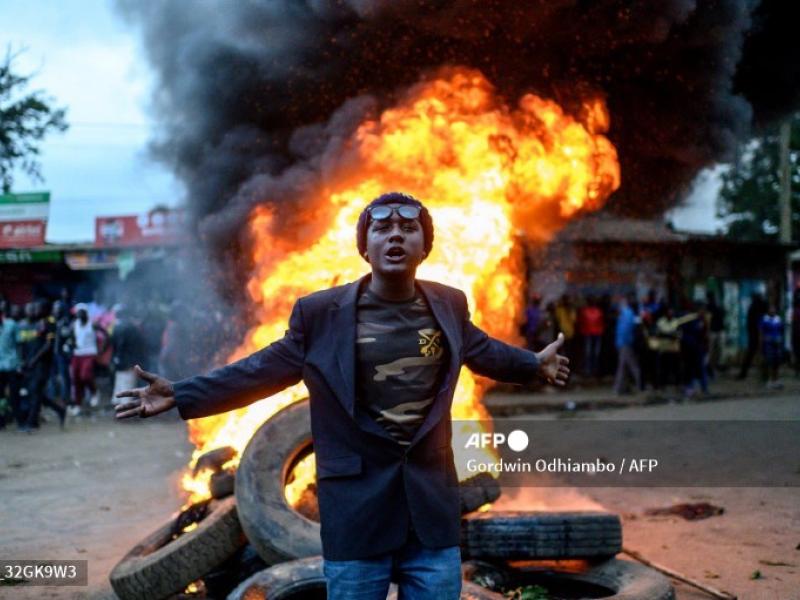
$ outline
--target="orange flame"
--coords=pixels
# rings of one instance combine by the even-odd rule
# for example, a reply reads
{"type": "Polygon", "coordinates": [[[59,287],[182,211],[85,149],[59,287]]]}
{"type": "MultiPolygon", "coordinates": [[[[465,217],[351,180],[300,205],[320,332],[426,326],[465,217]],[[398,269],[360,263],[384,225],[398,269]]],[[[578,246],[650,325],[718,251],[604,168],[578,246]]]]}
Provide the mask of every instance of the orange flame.
{"type": "MultiPolygon", "coordinates": [[[[596,210],[620,184],[620,171],[615,148],[603,134],[611,124],[604,102],[599,98],[586,103],[580,116],[567,115],[556,102],[525,94],[514,109],[507,106],[480,72],[453,67],[410,88],[404,99],[375,119],[363,122],[352,136],[345,168],[327,181],[322,200],[309,198],[309,219],[330,224],[314,239],[293,246],[270,234],[275,218],[266,204],[254,210],[250,220],[255,268],[247,289],[260,310],[260,322],[230,359],[238,359],[282,336],[294,301],[302,295],[359,278],[369,268],[355,249],[355,226],[359,213],[372,198],[389,190],[403,190],[421,199],[430,210],[437,231],[432,253],[420,267],[417,276],[457,287],[467,294],[473,322],[498,339],[519,344],[518,327],[522,316],[526,282],[521,239],[543,242],[577,211],[596,210]]],[[[306,396],[304,385],[300,384],[264,400],[228,414],[190,421],[190,435],[197,448],[192,460],[211,449],[229,444],[241,452],[257,428],[275,411],[306,396]]],[[[490,418],[480,400],[488,384],[465,369],[461,372],[452,410],[453,419],[486,420],[490,418]]],[[[184,483],[194,502],[207,494],[205,483],[187,476],[184,483]]]]}

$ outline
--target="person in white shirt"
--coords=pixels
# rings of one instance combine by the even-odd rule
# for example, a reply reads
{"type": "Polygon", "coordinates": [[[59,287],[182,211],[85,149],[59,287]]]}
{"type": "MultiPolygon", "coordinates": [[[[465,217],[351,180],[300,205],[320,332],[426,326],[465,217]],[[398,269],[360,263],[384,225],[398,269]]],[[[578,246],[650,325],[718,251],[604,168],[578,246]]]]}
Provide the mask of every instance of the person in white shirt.
{"type": "Polygon", "coordinates": [[[73,324],[74,349],[71,361],[71,371],[74,393],[74,406],[70,408],[73,416],[79,414],[87,389],[91,394],[90,405],[95,408],[99,403],[99,396],[94,377],[95,360],[100,352],[98,347],[97,336],[98,327],[89,320],[87,304],[79,303],[75,307],[77,317],[73,324]]]}

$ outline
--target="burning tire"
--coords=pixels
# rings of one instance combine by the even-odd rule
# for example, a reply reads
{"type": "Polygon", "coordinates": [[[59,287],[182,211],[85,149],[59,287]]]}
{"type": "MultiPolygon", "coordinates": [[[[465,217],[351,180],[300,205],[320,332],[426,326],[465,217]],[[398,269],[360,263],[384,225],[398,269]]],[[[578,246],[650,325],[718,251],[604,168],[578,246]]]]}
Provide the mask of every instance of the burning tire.
{"type": "Polygon", "coordinates": [[[233,494],[235,489],[235,481],[236,473],[235,469],[228,469],[228,470],[213,474],[209,481],[209,489],[212,497],[216,499],[221,499],[229,496],[233,494]]]}
{"type": "Polygon", "coordinates": [[[222,501],[212,501],[203,505],[206,509],[189,520],[171,519],[137,544],[113,569],[109,578],[115,593],[123,600],[158,600],[182,591],[191,583],[223,563],[246,543],[239,522],[234,498],[230,497],[222,501]],[[197,522],[195,529],[181,533],[185,526],[197,522]]]}
{"type": "Polygon", "coordinates": [[[235,494],[242,528],[250,541],[267,564],[272,565],[284,561],[321,554],[320,525],[302,515],[287,503],[284,489],[290,470],[300,456],[311,447],[311,430],[308,400],[304,400],[288,406],[275,414],[257,430],[243,452],[236,476],[235,494]]]}
{"type": "Polygon", "coordinates": [[[629,561],[610,559],[593,566],[587,570],[577,573],[564,573],[554,572],[548,576],[563,581],[568,579],[596,585],[607,588],[614,592],[611,596],[606,597],[605,600],[674,600],[675,596],[673,587],[667,578],[658,572],[643,565],[629,561]]]}
{"type": "Polygon", "coordinates": [[[206,598],[213,599],[225,599],[241,582],[268,567],[261,558],[251,544],[247,544],[233,556],[215,570],[203,576],[202,581],[205,591],[206,598]]]}
{"type": "Polygon", "coordinates": [[[464,559],[542,559],[599,558],[611,557],[622,551],[622,529],[618,515],[599,512],[536,512],[510,511],[477,513],[465,516],[462,520],[461,548],[464,559]]]}
{"type": "Polygon", "coordinates": [[[615,559],[609,559],[599,563],[589,564],[582,568],[569,570],[561,570],[528,565],[521,568],[504,570],[495,566],[478,563],[465,563],[463,570],[464,577],[469,580],[476,579],[476,574],[495,571],[504,571],[502,578],[505,584],[511,587],[523,585],[541,585],[560,598],[562,593],[571,597],[585,597],[602,598],[606,600],[675,600],[674,590],[668,579],[656,571],[637,563],[615,559]]]}
{"type": "MultiPolygon", "coordinates": [[[[323,572],[323,559],[319,556],[316,556],[282,563],[259,572],[243,582],[228,596],[228,600],[309,600],[323,600],[327,597],[325,578],[323,572]]],[[[461,600],[503,600],[503,596],[465,580],[462,584],[461,600]]],[[[397,593],[395,589],[388,595],[387,600],[397,600],[397,593]]]]}
{"type": "Polygon", "coordinates": [[[501,494],[501,489],[497,480],[487,473],[480,473],[463,482],[459,490],[461,509],[461,515],[466,514],[476,510],[485,504],[493,502],[497,500],[501,494]]]}
{"type": "Polygon", "coordinates": [[[259,572],[247,579],[234,589],[228,597],[228,600],[255,600],[259,599],[280,600],[286,600],[293,598],[323,599],[326,597],[322,558],[317,556],[290,561],[275,565],[259,572]]]}

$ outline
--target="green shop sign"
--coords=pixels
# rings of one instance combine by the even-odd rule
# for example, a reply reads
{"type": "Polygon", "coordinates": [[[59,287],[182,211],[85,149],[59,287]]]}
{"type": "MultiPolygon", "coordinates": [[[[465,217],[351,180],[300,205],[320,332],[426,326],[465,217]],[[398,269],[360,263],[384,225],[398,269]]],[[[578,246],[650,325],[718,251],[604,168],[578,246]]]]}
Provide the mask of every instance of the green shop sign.
{"type": "Polygon", "coordinates": [[[0,250],[0,264],[38,263],[53,263],[62,262],[63,256],[62,251],[52,250],[0,250]]]}
{"type": "Polygon", "coordinates": [[[48,216],[50,197],[50,192],[32,192],[28,193],[13,193],[0,195],[0,222],[15,221],[40,220],[46,220],[48,216]]]}
{"type": "Polygon", "coordinates": [[[13,193],[0,195],[0,204],[21,203],[48,203],[50,199],[50,192],[28,192],[26,193],[13,193]]]}

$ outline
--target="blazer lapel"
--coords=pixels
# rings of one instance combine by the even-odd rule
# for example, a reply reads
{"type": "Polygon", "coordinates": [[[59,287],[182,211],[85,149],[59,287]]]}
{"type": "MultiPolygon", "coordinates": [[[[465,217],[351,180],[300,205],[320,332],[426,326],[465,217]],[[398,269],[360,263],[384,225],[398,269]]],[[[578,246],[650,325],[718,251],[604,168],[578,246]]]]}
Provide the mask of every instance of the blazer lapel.
{"type": "Polygon", "coordinates": [[[428,282],[420,282],[420,286],[427,299],[433,315],[438,323],[442,327],[450,352],[450,367],[457,366],[460,353],[461,337],[457,332],[457,321],[453,313],[452,308],[435,290],[425,284],[428,282]]]}
{"type": "Polygon", "coordinates": [[[340,385],[334,387],[339,400],[349,415],[354,418],[355,406],[355,382],[356,372],[355,357],[356,323],[356,306],[358,293],[363,277],[357,281],[347,285],[339,300],[332,308],[333,338],[332,351],[335,355],[341,379],[340,385]]]}
{"type": "Polygon", "coordinates": [[[460,371],[461,336],[458,332],[458,322],[450,304],[436,289],[427,282],[417,280],[427,300],[433,315],[442,329],[448,344],[449,354],[449,361],[448,370],[430,411],[412,439],[411,446],[415,445],[439,420],[444,412],[450,406],[444,399],[450,394],[446,393],[448,389],[455,388],[460,371]]]}

